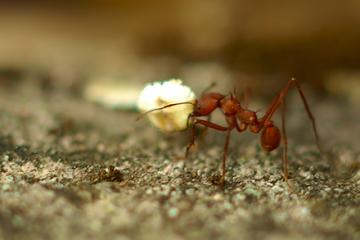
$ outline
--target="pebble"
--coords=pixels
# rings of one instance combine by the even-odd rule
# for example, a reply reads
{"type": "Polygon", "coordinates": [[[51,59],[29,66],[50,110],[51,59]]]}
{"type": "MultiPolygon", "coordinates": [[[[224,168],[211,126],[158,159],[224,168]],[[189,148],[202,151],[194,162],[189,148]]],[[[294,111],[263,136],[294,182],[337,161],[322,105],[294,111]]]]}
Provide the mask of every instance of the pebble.
{"type": "Polygon", "coordinates": [[[251,195],[257,197],[257,198],[260,197],[261,193],[261,192],[253,188],[249,187],[245,189],[244,192],[246,195],[251,195]]]}
{"type": "Polygon", "coordinates": [[[223,200],[223,195],[219,193],[217,193],[213,196],[213,200],[218,201],[223,200]]]}
{"type": "Polygon", "coordinates": [[[255,180],[261,180],[263,178],[263,174],[261,173],[257,173],[254,177],[255,180]]]}
{"type": "Polygon", "coordinates": [[[280,193],[284,191],[284,189],[277,185],[276,185],[271,188],[274,193],[280,193]]]}
{"type": "Polygon", "coordinates": [[[185,193],[187,194],[185,195],[193,195],[195,192],[196,191],[192,188],[188,188],[190,189],[186,189],[185,193]]]}
{"type": "Polygon", "coordinates": [[[6,179],[7,182],[10,183],[14,182],[14,177],[12,176],[7,176],[6,179]]]}
{"type": "Polygon", "coordinates": [[[178,209],[175,207],[173,207],[168,210],[168,215],[170,218],[174,218],[177,217],[178,213],[178,209]]]}
{"type": "Polygon", "coordinates": [[[176,167],[173,169],[172,176],[176,178],[181,176],[183,172],[183,170],[181,168],[177,167],[176,167]]]}
{"type": "Polygon", "coordinates": [[[149,195],[153,194],[153,190],[150,188],[149,188],[144,192],[148,195],[149,195]]]}
{"type": "Polygon", "coordinates": [[[335,188],[334,191],[338,193],[342,193],[343,191],[343,189],[337,188],[335,188]]]}
{"type": "Polygon", "coordinates": [[[224,209],[228,210],[232,209],[233,206],[232,205],[230,202],[225,202],[223,206],[224,206],[224,209]]]}
{"type": "Polygon", "coordinates": [[[24,221],[22,217],[18,215],[16,215],[12,218],[12,222],[15,226],[19,227],[23,225],[24,223],[24,221]]]}
{"type": "Polygon", "coordinates": [[[236,198],[237,200],[242,201],[246,199],[246,195],[242,194],[243,193],[238,193],[237,195],[236,193],[236,198]]]}
{"type": "Polygon", "coordinates": [[[10,189],[10,185],[9,184],[5,184],[2,186],[2,190],[5,191],[9,190],[10,189]]]}

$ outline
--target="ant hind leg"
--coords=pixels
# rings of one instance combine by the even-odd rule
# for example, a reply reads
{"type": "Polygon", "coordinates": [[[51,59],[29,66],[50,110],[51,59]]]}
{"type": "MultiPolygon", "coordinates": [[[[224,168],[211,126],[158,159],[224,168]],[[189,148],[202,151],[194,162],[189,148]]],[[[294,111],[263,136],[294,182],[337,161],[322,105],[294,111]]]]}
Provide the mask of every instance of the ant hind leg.
{"type": "Polygon", "coordinates": [[[185,159],[187,159],[189,154],[190,149],[194,146],[195,142],[195,124],[192,125],[191,135],[191,139],[189,144],[187,145],[185,155],[185,159]]]}

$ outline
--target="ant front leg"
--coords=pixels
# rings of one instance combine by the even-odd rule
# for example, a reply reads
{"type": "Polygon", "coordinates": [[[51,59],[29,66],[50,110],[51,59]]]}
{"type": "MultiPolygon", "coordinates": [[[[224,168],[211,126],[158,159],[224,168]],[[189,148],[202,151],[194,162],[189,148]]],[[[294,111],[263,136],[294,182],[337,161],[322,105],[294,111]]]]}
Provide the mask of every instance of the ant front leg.
{"type": "Polygon", "coordinates": [[[206,120],[198,119],[195,118],[193,123],[192,126],[191,138],[190,142],[187,146],[185,156],[185,158],[187,158],[190,150],[191,148],[195,143],[195,128],[197,124],[200,124],[206,127],[214,129],[220,131],[227,131],[228,128],[219,125],[206,120]]]}
{"type": "Polygon", "coordinates": [[[223,160],[222,165],[222,169],[220,183],[222,185],[224,185],[225,181],[226,170],[226,166],[227,156],[228,148],[230,140],[231,130],[233,130],[229,128],[227,131],[226,139],[224,147],[223,160]]]}

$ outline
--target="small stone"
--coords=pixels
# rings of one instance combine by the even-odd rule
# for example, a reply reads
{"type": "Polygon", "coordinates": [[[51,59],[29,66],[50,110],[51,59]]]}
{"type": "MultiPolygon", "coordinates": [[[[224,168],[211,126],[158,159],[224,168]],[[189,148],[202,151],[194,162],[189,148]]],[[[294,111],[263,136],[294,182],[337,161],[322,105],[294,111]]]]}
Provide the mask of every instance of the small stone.
{"type": "Polygon", "coordinates": [[[246,199],[246,196],[243,194],[240,193],[236,194],[236,196],[237,200],[242,201],[246,199]]]}
{"type": "Polygon", "coordinates": [[[153,194],[153,190],[150,188],[149,188],[144,192],[148,195],[149,195],[153,194]]]}
{"type": "Polygon", "coordinates": [[[183,170],[181,168],[177,167],[176,167],[173,169],[172,176],[176,178],[181,176],[183,172],[183,170]]]}
{"type": "Polygon", "coordinates": [[[5,184],[2,186],[2,190],[5,191],[9,190],[10,189],[10,185],[9,184],[5,184]]]}
{"type": "Polygon", "coordinates": [[[274,193],[280,193],[284,191],[284,189],[277,185],[276,185],[271,188],[274,193]]]}
{"type": "Polygon", "coordinates": [[[230,210],[231,208],[232,210],[232,204],[228,202],[225,202],[224,205],[224,209],[230,210]]]}
{"type": "Polygon", "coordinates": [[[343,191],[343,189],[337,188],[335,188],[334,191],[338,193],[342,193],[343,191]]]}
{"type": "Polygon", "coordinates": [[[14,177],[12,176],[7,176],[6,179],[8,183],[10,183],[14,182],[14,177]]]}
{"type": "Polygon", "coordinates": [[[261,180],[263,177],[263,175],[259,173],[257,173],[254,177],[255,180],[261,180]]]}
{"type": "Polygon", "coordinates": [[[261,192],[251,187],[247,187],[244,191],[244,192],[246,195],[250,195],[256,197],[256,198],[260,197],[261,193],[261,192]]]}
{"type": "Polygon", "coordinates": [[[219,193],[218,193],[214,195],[213,198],[216,202],[217,201],[223,200],[223,195],[219,193]]]}
{"type": "Polygon", "coordinates": [[[190,189],[186,189],[185,193],[187,194],[185,195],[193,195],[195,191],[193,188],[188,188],[190,189]]]}
{"type": "Polygon", "coordinates": [[[168,215],[170,218],[174,218],[177,217],[178,213],[178,209],[174,207],[170,208],[168,211],[168,215]]]}
{"type": "Polygon", "coordinates": [[[12,220],[12,222],[15,226],[19,226],[18,227],[23,225],[24,223],[24,221],[21,216],[17,215],[15,215],[12,220]]]}

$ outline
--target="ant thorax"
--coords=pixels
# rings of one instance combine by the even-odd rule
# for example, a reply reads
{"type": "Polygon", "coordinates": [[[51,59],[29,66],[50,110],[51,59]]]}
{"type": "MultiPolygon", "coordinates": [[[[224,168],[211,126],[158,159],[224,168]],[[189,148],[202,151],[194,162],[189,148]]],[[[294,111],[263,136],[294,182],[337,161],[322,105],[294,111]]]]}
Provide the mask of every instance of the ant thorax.
{"type": "Polygon", "coordinates": [[[241,109],[239,102],[235,98],[231,97],[230,98],[226,98],[221,101],[220,103],[220,107],[223,113],[227,116],[236,115],[241,109]]]}

